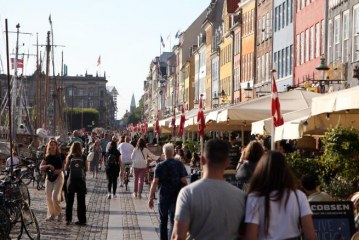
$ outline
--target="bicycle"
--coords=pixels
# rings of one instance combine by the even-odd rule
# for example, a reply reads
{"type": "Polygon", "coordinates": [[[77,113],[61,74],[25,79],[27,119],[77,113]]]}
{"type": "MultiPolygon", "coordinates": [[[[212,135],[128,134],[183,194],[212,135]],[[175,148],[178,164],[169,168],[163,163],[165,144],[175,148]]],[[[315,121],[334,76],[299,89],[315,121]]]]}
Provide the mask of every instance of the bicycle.
{"type": "Polygon", "coordinates": [[[26,161],[29,163],[26,165],[27,169],[21,173],[20,178],[26,185],[29,185],[32,181],[33,183],[33,187],[36,182],[36,186],[37,190],[40,190],[45,188],[45,178],[42,174],[40,169],[40,165],[41,161],[35,160],[35,161],[27,159],[26,161]]]}
{"type": "Polygon", "coordinates": [[[20,239],[22,235],[24,230],[30,239],[40,239],[40,231],[38,223],[36,218],[34,214],[26,200],[23,194],[22,186],[26,186],[22,183],[21,179],[17,179],[10,175],[8,175],[6,179],[1,182],[0,187],[0,207],[7,216],[7,219],[10,221],[11,225],[10,229],[6,228],[5,223],[0,225],[3,226],[4,232],[7,231],[7,235],[3,236],[9,236],[12,227],[21,219],[21,225],[20,232],[16,234],[17,239],[20,239]]]}
{"type": "Polygon", "coordinates": [[[130,170],[132,163],[124,163],[124,181],[125,189],[127,192],[128,188],[128,184],[130,180],[130,170]]]}

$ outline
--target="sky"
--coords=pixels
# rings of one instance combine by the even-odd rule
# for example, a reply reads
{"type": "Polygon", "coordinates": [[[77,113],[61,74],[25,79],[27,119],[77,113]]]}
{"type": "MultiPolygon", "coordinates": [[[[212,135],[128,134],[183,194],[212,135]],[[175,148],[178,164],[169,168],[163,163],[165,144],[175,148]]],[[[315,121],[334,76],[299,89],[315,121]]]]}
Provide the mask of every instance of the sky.
{"type": "MultiPolygon", "coordinates": [[[[1,23],[0,44],[0,74],[6,69],[5,24],[7,18],[9,31],[16,31],[16,24],[20,23],[20,32],[29,33],[20,35],[20,53],[36,54],[36,37],[38,33],[39,44],[46,44],[46,32],[50,30],[49,17],[51,13],[54,35],[54,44],[66,46],[55,48],[55,70],[56,74],[61,72],[61,50],[64,55],[64,64],[68,65],[68,75],[82,75],[86,73],[96,75],[96,71],[103,76],[105,71],[109,86],[115,86],[119,93],[118,100],[118,119],[122,118],[123,114],[130,108],[131,96],[135,95],[136,105],[143,93],[143,84],[148,73],[150,61],[160,54],[160,38],[162,34],[166,47],[161,51],[171,51],[170,47],[179,42],[174,36],[178,30],[184,31],[206,8],[209,4],[210,0],[96,0],[63,0],[59,1],[37,0],[33,1],[25,0],[0,0],[0,19],[1,23]],[[101,65],[97,66],[98,57],[101,56],[101,65]]],[[[25,61],[24,74],[31,75],[35,67],[35,56],[29,56],[25,61]]],[[[9,34],[10,53],[15,53],[16,34],[9,34]]],[[[39,49],[44,56],[44,47],[39,49]]]]}

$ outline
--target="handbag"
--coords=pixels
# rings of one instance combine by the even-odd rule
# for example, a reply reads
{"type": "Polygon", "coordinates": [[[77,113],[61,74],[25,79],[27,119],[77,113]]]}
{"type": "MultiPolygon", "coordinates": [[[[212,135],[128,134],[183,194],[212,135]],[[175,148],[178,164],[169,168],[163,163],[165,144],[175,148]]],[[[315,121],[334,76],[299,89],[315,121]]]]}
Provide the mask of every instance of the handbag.
{"type": "Polygon", "coordinates": [[[94,153],[92,150],[87,156],[87,161],[89,162],[93,161],[94,157],[94,153]]]}

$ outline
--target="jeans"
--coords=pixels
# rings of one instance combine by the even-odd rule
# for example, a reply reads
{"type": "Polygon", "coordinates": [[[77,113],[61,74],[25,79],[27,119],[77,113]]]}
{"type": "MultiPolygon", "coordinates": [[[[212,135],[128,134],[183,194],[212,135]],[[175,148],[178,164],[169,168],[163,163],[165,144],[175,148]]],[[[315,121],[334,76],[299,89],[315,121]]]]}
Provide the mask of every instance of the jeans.
{"type": "Polygon", "coordinates": [[[137,193],[141,194],[143,190],[144,180],[144,179],[146,172],[147,169],[145,168],[134,168],[134,192],[137,193]]]}
{"type": "Polygon", "coordinates": [[[159,207],[160,223],[160,239],[162,240],[166,240],[171,239],[174,223],[174,219],[176,203],[174,202],[170,203],[159,203],[158,209],[159,207]],[[168,221],[168,215],[169,217],[170,223],[170,227],[169,232],[167,227],[168,221]]]}

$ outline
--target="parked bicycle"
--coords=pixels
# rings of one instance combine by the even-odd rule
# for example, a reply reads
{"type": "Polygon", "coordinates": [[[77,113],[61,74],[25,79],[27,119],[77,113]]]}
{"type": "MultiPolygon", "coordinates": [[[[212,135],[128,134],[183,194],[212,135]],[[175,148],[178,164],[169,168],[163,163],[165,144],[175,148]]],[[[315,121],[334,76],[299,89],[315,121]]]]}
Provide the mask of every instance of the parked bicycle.
{"type": "Polygon", "coordinates": [[[35,183],[36,183],[36,186],[37,190],[40,190],[45,188],[45,175],[44,177],[40,169],[40,165],[41,161],[38,160],[26,159],[22,161],[26,163],[26,170],[23,170],[21,173],[20,177],[23,182],[27,185],[28,185],[32,182],[34,187],[35,183]]]}
{"type": "Polygon", "coordinates": [[[26,185],[22,181],[15,176],[14,172],[10,173],[5,171],[7,174],[4,180],[0,181],[0,216],[2,216],[0,219],[0,232],[4,238],[2,236],[0,239],[8,239],[11,237],[8,235],[16,235],[16,239],[20,239],[22,235],[24,230],[30,239],[40,239],[40,232],[38,223],[36,218],[27,201],[28,199],[30,202],[30,198],[26,185]],[[12,233],[11,230],[20,220],[21,222],[21,226],[19,232],[12,233]],[[25,193],[24,188],[26,188],[26,192],[25,193]],[[10,221],[10,227],[8,226],[10,221]]]}

